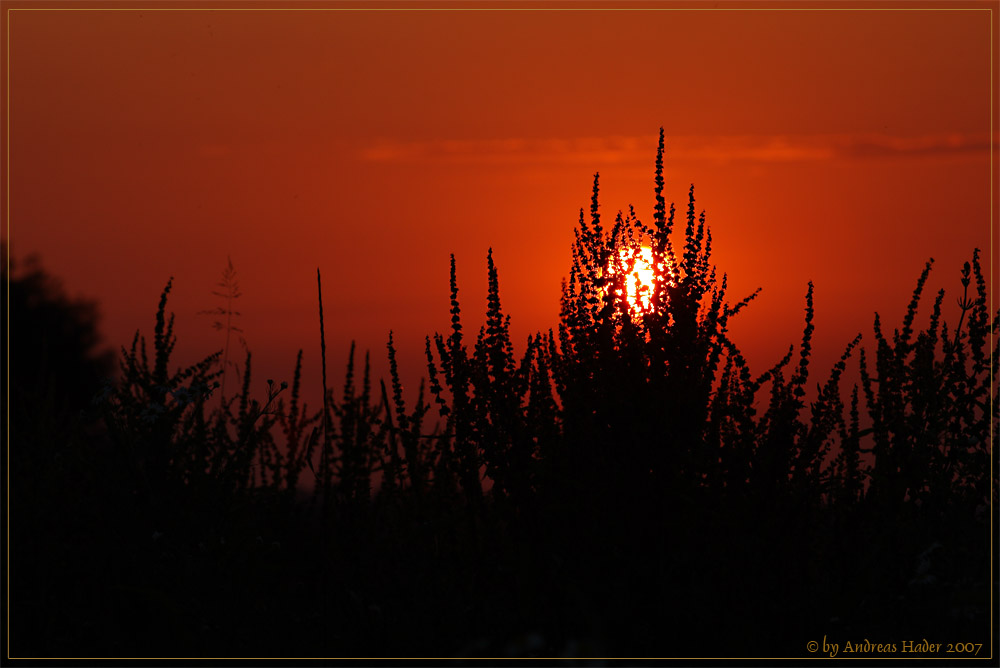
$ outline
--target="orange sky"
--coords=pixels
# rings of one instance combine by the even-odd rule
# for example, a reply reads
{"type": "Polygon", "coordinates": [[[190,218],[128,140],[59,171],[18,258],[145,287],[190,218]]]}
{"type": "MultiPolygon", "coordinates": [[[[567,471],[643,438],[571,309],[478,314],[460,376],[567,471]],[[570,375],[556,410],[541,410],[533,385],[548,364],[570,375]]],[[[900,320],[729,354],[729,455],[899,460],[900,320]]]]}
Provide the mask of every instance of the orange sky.
{"type": "Polygon", "coordinates": [[[859,330],[870,347],[872,312],[898,323],[925,259],[937,259],[929,289],[945,287],[957,298],[958,270],[976,246],[991,256],[991,115],[991,41],[1000,8],[996,2],[939,4],[947,11],[907,10],[935,5],[892,2],[890,11],[812,11],[795,2],[775,11],[715,11],[701,3],[688,10],[624,11],[621,3],[606,11],[489,11],[392,9],[355,11],[242,10],[208,11],[209,5],[116,5],[117,11],[44,10],[58,5],[4,1],[2,7],[4,46],[4,215],[15,258],[38,252],[46,268],[64,279],[71,293],[99,299],[107,343],[124,344],[138,326],[150,335],[157,298],[171,275],[181,363],[221,348],[221,337],[197,311],[217,305],[211,293],[229,254],[242,280],[241,325],[258,364],[256,378],[289,379],[297,348],[305,348],[308,384],[319,384],[315,270],[322,268],[332,377],[338,379],[351,337],[372,350],[381,374],[388,329],[394,328],[408,378],[422,370],[423,335],[448,328],[448,254],[456,253],[466,324],[479,327],[485,307],[487,247],[492,246],[500,269],[502,299],[517,338],[557,324],[560,279],[568,274],[572,233],[579,207],[588,205],[593,172],[600,171],[605,216],[633,204],[643,220],[651,220],[656,132],[666,128],[666,197],[682,206],[692,181],[713,232],[716,264],[730,275],[733,302],[760,285],[764,293],[733,327],[759,373],[800,337],[807,280],[816,282],[816,351],[831,361],[859,330]]]}

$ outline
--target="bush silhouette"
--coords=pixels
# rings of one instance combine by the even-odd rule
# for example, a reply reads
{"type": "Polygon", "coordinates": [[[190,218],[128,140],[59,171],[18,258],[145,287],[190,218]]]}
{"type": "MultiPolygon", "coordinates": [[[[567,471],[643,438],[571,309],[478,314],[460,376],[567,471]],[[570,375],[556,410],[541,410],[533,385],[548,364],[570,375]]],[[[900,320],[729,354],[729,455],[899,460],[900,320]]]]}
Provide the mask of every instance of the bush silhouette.
{"type": "MultiPolygon", "coordinates": [[[[760,290],[733,302],[711,259],[712,233],[690,187],[683,223],[664,197],[662,129],[655,161],[653,223],[643,223],[631,207],[608,224],[599,207],[599,177],[594,178],[589,214],[581,208],[557,328],[532,334],[520,350],[501,302],[500,271],[491,248],[486,255],[487,311],[476,336],[467,336],[454,255],[450,267],[450,325],[425,339],[427,374],[414,405],[405,402],[393,335],[388,336],[389,379],[372,379],[368,353],[359,372],[353,343],[339,388],[327,379],[321,276],[317,271],[323,396],[310,411],[300,392],[303,351],[299,350],[290,382],[254,381],[247,351],[239,394],[216,401],[225,352],[172,372],[173,317],[167,314],[168,281],[157,310],[151,352],[140,333],[121,354],[122,380],[99,400],[112,456],[91,464],[116,470],[100,517],[119,529],[92,546],[94,558],[125,551],[135,558],[115,572],[117,600],[86,608],[102,628],[127,629],[131,635],[66,633],[62,651],[185,656],[508,656],[519,655],[801,657],[811,637],[906,639],[928,635],[988,643],[990,450],[1000,411],[991,383],[999,352],[988,348],[1000,315],[989,313],[978,250],[959,274],[963,291],[954,328],[945,322],[945,292],[937,293],[927,329],[913,330],[930,263],[920,277],[900,329],[888,336],[876,315],[872,342],[858,335],[812,392],[813,284],[806,284],[802,337],[774,367],[754,374],[728,328],[760,290]],[[652,259],[652,281],[629,296],[628,282],[646,252],[652,259]],[[861,386],[840,387],[856,358],[861,386]],[[140,607],[146,623],[121,612],[140,607]]],[[[23,645],[41,653],[41,636],[59,616],[35,610],[19,628],[23,645]]],[[[92,577],[55,600],[71,607],[99,587],[92,577]]],[[[23,537],[25,558],[47,546],[23,537]]]]}

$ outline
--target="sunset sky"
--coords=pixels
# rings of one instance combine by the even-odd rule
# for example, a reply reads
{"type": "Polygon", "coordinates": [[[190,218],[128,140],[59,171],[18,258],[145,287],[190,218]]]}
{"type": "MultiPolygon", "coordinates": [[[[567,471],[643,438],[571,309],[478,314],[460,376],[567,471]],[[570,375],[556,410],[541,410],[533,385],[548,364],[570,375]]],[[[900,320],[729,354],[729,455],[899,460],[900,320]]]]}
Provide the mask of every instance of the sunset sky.
{"type": "Polygon", "coordinates": [[[3,2],[4,230],[17,262],[35,252],[72,294],[99,300],[105,342],[117,348],[139,328],[151,336],[158,296],[169,276],[175,277],[170,307],[177,315],[179,363],[192,361],[222,347],[222,336],[199,311],[219,305],[211,293],[229,256],[241,278],[240,325],[255,356],[255,377],[289,381],[297,349],[304,348],[309,387],[319,386],[316,267],[323,273],[330,371],[338,386],[350,339],[371,351],[381,375],[388,330],[395,330],[405,373],[412,381],[423,368],[423,336],[448,329],[448,254],[456,253],[465,324],[477,330],[485,310],[487,249],[492,246],[515,341],[557,325],[560,280],[568,275],[573,227],[600,171],[602,212],[609,219],[632,203],[643,220],[651,223],[657,129],[666,130],[665,195],[683,209],[691,182],[713,232],[714,263],[730,277],[732,302],[761,286],[764,292],[732,329],[760,373],[801,337],[806,282],[815,282],[817,361],[828,366],[858,331],[870,349],[873,313],[898,324],[925,260],[936,258],[929,290],[947,287],[953,323],[961,266],[979,246],[989,278],[996,152],[996,72],[991,69],[997,2],[905,3],[848,5],[791,3],[766,12],[739,5],[688,3],[686,11],[650,3],[493,5],[332,5],[246,5],[116,4],[113,11],[68,11],[51,4],[3,2]]]}

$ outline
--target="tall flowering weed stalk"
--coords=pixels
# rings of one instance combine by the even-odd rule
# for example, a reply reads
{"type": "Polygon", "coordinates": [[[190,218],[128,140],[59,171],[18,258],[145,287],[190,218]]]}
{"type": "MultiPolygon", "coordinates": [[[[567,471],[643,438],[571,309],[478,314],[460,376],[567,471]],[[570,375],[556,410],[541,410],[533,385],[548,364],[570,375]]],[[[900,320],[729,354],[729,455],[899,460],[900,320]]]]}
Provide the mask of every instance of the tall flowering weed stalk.
{"type": "MultiPolygon", "coordinates": [[[[173,346],[173,316],[164,314],[169,282],[158,307],[151,356],[139,333],[121,358],[123,381],[107,401],[109,425],[143,481],[155,475],[184,481],[215,480],[242,491],[265,487],[293,498],[300,487],[311,486],[327,517],[361,513],[371,504],[405,506],[416,499],[462,499],[470,509],[489,501],[511,509],[525,509],[545,498],[583,496],[612,503],[690,503],[700,498],[772,506],[795,499],[797,507],[919,504],[944,507],[959,502],[988,503],[990,427],[997,424],[998,403],[989,381],[997,369],[997,314],[989,314],[978,249],[961,271],[962,293],[954,326],[946,323],[944,290],[936,295],[927,329],[915,331],[916,311],[931,265],[922,272],[900,329],[887,336],[876,314],[871,351],[860,334],[847,344],[833,368],[816,383],[812,354],[815,287],[807,283],[802,336],[771,368],[755,374],[730,334],[730,322],[756,299],[760,289],[731,302],[727,276],[711,264],[712,232],[690,186],[683,214],[665,198],[663,129],[655,153],[653,222],[644,224],[632,206],[609,222],[601,210],[599,175],[594,176],[589,212],[581,208],[573,240],[568,278],[563,282],[558,329],[529,335],[521,348],[513,343],[510,317],[501,304],[499,269],[491,248],[486,257],[487,308],[483,325],[470,337],[461,311],[456,257],[451,256],[449,276],[450,327],[425,339],[426,372],[415,404],[407,405],[392,332],[386,346],[390,378],[372,379],[368,354],[359,374],[352,343],[340,392],[326,378],[326,344],[320,291],[320,344],[324,397],[311,413],[300,395],[303,351],[297,355],[291,388],[268,381],[266,398],[252,398],[251,355],[247,351],[240,392],[211,411],[204,405],[225,372],[225,349],[188,368],[167,373],[173,346]],[[854,357],[858,357],[861,385],[842,389],[841,383],[854,357]]],[[[216,315],[231,317],[238,287],[229,271],[227,306],[216,315]]]]}
{"type": "MultiPolygon", "coordinates": [[[[290,645],[311,656],[434,655],[512,655],[529,643],[540,654],[697,655],[727,637],[729,654],[787,652],[820,627],[847,637],[852,629],[903,638],[926,626],[977,643],[987,638],[991,440],[1000,422],[996,389],[998,313],[990,313],[978,250],[961,270],[959,299],[937,292],[922,330],[916,318],[931,265],[922,272],[899,329],[889,332],[876,315],[873,334],[853,337],[829,371],[815,368],[815,311],[822,308],[822,287],[804,283],[803,326],[774,365],[753,371],[729,330],[760,291],[730,299],[727,276],[712,265],[713,234],[689,187],[682,209],[666,202],[663,130],[656,151],[652,222],[643,222],[631,206],[610,220],[601,210],[599,176],[574,231],[557,327],[517,340],[501,299],[500,252],[485,253],[485,317],[473,326],[461,308],[456,258],[450,257],[447,326],[423,341],[428,374],[415,389],[404,386],[395,334],[387,333],[387,377],[373,378],[369,355],[345,350],[342,383],[328,376],[325,320],[318,269],[320,397],[307,403],[301,391],[307,354],[298,350],[290,383],[254,380],[249,350],[240,365],[239,389],[219,401],[226,349],[185,368],[173,368],[174,318],[167,314],[168,281],[157,308],[150,348],[140,333],[121,352],[121,378],[98,398],[112,448],[89,478],[122,481],[72,496],[95,504],[85,513],[49,512],[42,499],[68,486],[56,467],[41,493],[22,485],[16,498],[37,500],[37,521],[14,523],[25,552],[14,555],[37,570],[15,599],[44,619],[54,577],[61,578],[72,614],[109,593],[95,628],[128,629],[100,647],[107,657],[157,641],[189,656],[253,651],[256,656],[285,656],[290,645]],[[40,526],[61,525],[67,533],[86,514],[109,536],[105,551],[79,550],[78,533],[31,549],[40,526]],[[127,586],[113,589],[91,574],[110,570],[127,586]],[[70,549],[83,561],[78,571],[66,571],[70,549]],[[572,645],[580,638],[599,638],[597,649],[572,645]],[[842,388],[856,367],[859,382],[842,388]]],[[[49,620],[36,634],[46,646],[63,620],[49,620]]],[[[40,465],[56,458],[32,452],[40,465]]]]}
{"type": "Polygon", "coordinates": [[[983,474],[990,469],[991,435],[997,432],[1000,409],[995,385],[991,387],[1000,358],[996,336],[1000,312],[992,314],[988,311],[986,286],[977,248],[961,270],[962,297],[957,300],[960,315],[953,330],[943,317],[944,289],[936,293],[927,328],[914,332],[914,321],[933,260],[928,262],[918,280],[900,328],[889,336],[884,332],[878,313],[874,320],[875,347],[873,364],[863,350],[861,357],[862,386],[871,427],[858,433],[871,439],[870,447],[859,449],[871,455],[869,495],[878,503],[894,507],[908,501],[941,508],[963,501],[989,505],[990,476],[983,474]],[[974,294],[969,293],[974,279],[974,294]]]}
{"type": "MultiPolygon", "coordinates": [[[[288,385],[267,381],[267,398],[261,402],[251,397],[251,353],[246,356],[240,394],[213,410],[205,403],[219,388],[221,350],[195,364],[170,371],[170,361],[176,342],[173,331],[175,315],[166,315],[167,298],[172,286],[172,278],[162,292],[157,311],[151,352],[144,336],[137,331],[130,347],[121,349],[121,380],[103,393],[98,402],[112,441],[130,461],[137,488],[154,507],[163,505],[182,487],[216,486],[226,493],[244,492],[273,481],[283,463],[272,430],[277,422],[278,397],[288,385]]],[[[287,471],[284,481],[295,482],[296,476],[287,471]]]]}

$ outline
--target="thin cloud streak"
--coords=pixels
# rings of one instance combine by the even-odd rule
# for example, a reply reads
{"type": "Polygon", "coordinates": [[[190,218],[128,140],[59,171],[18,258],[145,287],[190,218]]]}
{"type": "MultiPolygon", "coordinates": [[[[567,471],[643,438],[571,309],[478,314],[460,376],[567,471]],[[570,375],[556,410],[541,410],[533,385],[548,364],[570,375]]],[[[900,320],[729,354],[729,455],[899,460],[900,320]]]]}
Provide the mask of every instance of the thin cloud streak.
{"type": "MultiPolygon", "coordinates": [[[[749,135],[705,137],[692,136],[666,137],[667,149],[674,160],[710,161],[719,163],[742,162],[777,163],[896,157],[935,157],[956,156],[989,152],[991,142],[989,133],[971,134],[953,133],[907,137],[880,134],[834,135],[749,135]]],[[[656,144],[656,135],[645,136],[613,136],[601,138],[457,140],[411,141],[379,140],[361,149],[359,157],[368,162],[404,163],[408,162],[466,164],[621,164],[648,162],[650,147],[656,144]]],[[[994,144],[1000,134],[993,134],[994,144]]]]}

